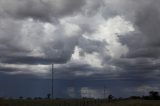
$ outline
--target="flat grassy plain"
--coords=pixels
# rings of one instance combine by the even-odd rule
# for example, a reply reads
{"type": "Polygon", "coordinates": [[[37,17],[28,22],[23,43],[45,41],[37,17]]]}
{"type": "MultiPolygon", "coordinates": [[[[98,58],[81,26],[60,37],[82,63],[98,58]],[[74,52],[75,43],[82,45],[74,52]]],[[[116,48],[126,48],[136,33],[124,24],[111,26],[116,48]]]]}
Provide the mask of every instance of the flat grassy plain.
{"type": "Polygon", "coordinates": [[[160,100],[124,100],[120,101],[117,101],[109,103],[106,103],[98,106],[160,106],[160,100]]]}
{"type": "Polygon", "coordinates": [[[89,100],[57,100],[53,101],[49,100],[0,100],[0,106],[160,106],[160,100],[118,100],[110,102],[105,101],[101,100],[99,101],[93,100],[95,101],[91,100],[87,101],[89,100]]]}

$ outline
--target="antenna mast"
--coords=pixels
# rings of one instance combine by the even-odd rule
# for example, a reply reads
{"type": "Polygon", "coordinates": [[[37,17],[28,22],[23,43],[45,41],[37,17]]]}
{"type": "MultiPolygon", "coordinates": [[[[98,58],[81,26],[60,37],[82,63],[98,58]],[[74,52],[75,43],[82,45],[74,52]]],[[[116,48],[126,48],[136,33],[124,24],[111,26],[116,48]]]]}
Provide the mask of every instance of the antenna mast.
{"type": "Polygon", "coordinates": [[[54,98],[53,94],[54,92],[54,77],[53,79],[54,75],[53,68],[54,68],[54,64],[52,64],[52,74],[51,85],[52,83],[51,90],[51,96],[53,100],[54,98]]]}

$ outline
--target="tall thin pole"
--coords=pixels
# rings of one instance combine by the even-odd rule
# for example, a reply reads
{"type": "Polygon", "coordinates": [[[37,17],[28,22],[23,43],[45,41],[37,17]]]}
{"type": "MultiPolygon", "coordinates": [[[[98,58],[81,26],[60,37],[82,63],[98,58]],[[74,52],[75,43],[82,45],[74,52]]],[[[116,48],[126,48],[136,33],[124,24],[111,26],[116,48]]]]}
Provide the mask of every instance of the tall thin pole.
{"type": "Polygon", "coordinates": [[[52,63],[52,75],[51,84],[52,82],[51,91],[51,96],[53,100],[54,96],[53,97],[54,90],[54,72],[53,71],[54,65],[52,63]]]}
{"type": "Polygon", "coordinates": [[[106,97],[106,88],[104,84],[104,100],[106,97]]]}

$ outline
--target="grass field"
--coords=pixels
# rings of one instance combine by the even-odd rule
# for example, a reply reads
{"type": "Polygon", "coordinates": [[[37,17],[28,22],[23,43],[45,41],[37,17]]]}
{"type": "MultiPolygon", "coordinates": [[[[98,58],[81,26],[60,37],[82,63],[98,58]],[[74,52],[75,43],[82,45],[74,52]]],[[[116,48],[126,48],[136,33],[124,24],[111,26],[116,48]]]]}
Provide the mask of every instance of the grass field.
{"type": "Polygon", "coordinates": [[[98,100],[100,101],[86,100],[58,100],[54,101],[48,100],[0,100],[0,106],[160,106],[160,100],[121,100],[113,101],[109,103],[106,101],[98,100]]]}

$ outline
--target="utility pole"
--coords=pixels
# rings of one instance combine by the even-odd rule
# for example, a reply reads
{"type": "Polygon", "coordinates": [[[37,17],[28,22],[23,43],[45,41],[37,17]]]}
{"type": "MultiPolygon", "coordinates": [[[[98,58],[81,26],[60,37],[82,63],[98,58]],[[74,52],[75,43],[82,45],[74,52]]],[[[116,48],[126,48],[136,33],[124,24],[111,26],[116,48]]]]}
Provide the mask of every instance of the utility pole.
{"type": "Polygon", "coordinates": [[[54,93],[53,95],[54,91],[54,74],[53,67],[54,69],[54,64],[52,64],[52,73],[51,86],[51,96],[53,100],[54,98],[54,93]]]}
{"type": "Polygon", "coordinates": [[[106,97],[106,88],[104,84],[104,93],[103,91],[104,95],[104,100],[106,97]]]}

